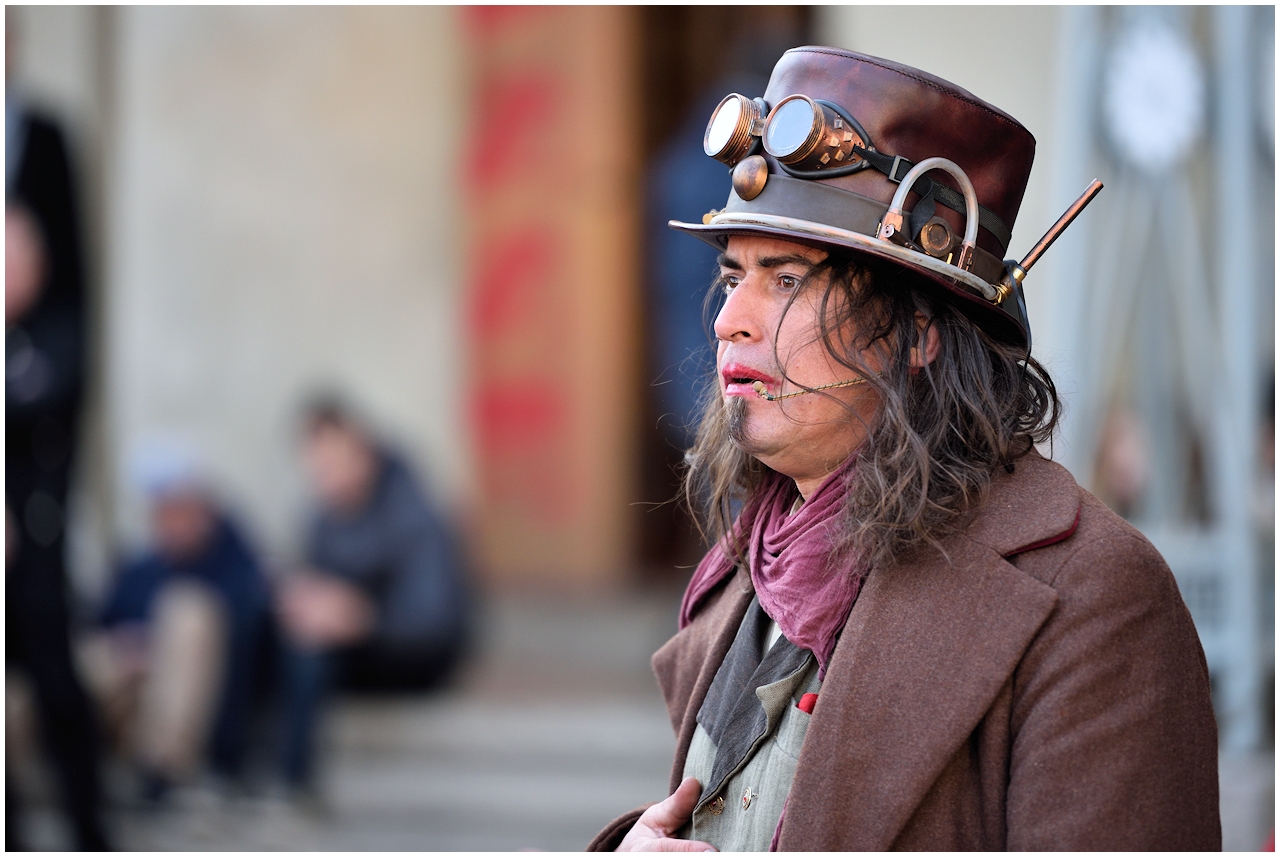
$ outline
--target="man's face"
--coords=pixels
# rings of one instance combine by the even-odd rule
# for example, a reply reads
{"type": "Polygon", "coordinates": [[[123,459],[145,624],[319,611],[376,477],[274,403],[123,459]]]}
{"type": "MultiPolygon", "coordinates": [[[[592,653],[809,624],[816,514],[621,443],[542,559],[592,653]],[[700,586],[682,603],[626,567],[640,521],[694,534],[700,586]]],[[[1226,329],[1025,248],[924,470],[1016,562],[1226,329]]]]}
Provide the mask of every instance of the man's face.
{"type": "Polygon", "coordinates": [[[158,496],[152,503],[152,525],[157,551],[172,562],[187,562],[197,560],[211,545],[216,527],[215,513],[207,500],[194,490],[182,490],[158,496]]]}
{"type": "Polygon", "coordinates": [[[878,396],[865,385],[845,387],[772,402],[761,398],[752,386],[762,380],[770,393],[781,394],[856,378],[856,374],[833,359],[821,342],[819,308],[825,282],[814,282],[801,289],[801,283],[812,267],[827,257],[825,251],[777,239],[734,235],[721,259],[720,272],[726,288],[726,300],[715,322],[720,389],[729,413],[731,437],[743,451],[795,480],[806,497],[866,439],[862,419],[870,423],[878,407],[878,396]],[[793,305],[786,307],[799,290],[793,305]]]}
{"type": "Polygon", "coordinates": [[[377,474],[377,459],[369,443],[358,433],[347,428],[331,425],[321,425],[310,430],[305,437],[304,454],[311,481],[322,504],[331,512],[343,515],[359,512],[371,494],[377,474]]]}

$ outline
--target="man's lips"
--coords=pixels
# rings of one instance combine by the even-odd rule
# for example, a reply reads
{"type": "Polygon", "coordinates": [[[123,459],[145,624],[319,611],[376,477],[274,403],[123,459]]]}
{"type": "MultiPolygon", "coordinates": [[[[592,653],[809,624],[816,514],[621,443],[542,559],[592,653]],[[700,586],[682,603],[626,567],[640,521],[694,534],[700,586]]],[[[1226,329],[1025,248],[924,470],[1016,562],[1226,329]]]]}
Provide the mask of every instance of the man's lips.
{"type": "Polygon", "coordinates": [[[774,390],[777,385],[777,380],[767,374],[751,367],[741,364],[731,363],[721,367],[721,374],[723,385],[723,395],[728,396],[746,396],[759,397],[754,385],[757,381],[762,382],[768,390],[774,390]]]}

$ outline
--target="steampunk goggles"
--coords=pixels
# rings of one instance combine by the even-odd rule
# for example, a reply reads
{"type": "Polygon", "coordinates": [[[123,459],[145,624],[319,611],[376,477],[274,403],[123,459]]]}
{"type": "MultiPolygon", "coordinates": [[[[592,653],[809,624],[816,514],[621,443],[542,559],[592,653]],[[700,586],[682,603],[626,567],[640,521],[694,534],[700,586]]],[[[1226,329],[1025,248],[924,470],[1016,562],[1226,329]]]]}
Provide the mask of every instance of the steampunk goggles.
{"type": "MultiPolygon", "coordinates": [[[[862,125],[838,104],[800,94],[788,95],[770,109],[765,101],[733,93],[724,98],[713,112],[704,135],[704,152],[733,168],[733,188],[742,200],[752,200],[762,192],[768,179],[767,165],[757,152],[762,147],[790,177],[801,179],[828,179],[874,167],[899,186],[889,212],[874,231],[876,237],[944,261],[968,273],[976,254],[976,230],[981,224],[1006,248],[1010,232],[999,217],[978,204],[970,182],[955,163],[934,157],[918,165],[906,159],[878,153],[862,125]],[[938,203],[966,216],[964,238],[954,234],[944,219],[932,216],[938,203]],[[924,177],[929,168],[946,170],[958,181],[961,194],[924,177]],[[908,223],[901,210],[909,189],[919,193],[921,200],[908,223]]],[[[986,277],[977,276],[970,285],[991,300],[999,293],[989,283],[1004,273],[996,259],[983,259],[986,277]]]]}
{"type": "MultiPolygon", "coordinates": [[[[758,225],[812,232],[819,238],[841,231],[845,243],[863,244],[869,231],[880,252],[935,272],[969,288],[992,303],[1000,304],[1018,289],[1028,269],[1102,188],[1096,179],[1020,263],[995,258],[976,247],[977,228],[982,226],[1007,250],[1012,235],[1000,217],[979,204],[972,184],[958,164],[936,156],[917,163],[877,151],[864,128],[838,104],[798,94],[788,95],[771,108],[764,100],[733,93],[724,98],[711,114],[703,140],[705,153],[733,169],[733,188],[740,200],[749,201],[760,195],[769,179],[761,148],[776,160],[784,172],[796,179],[827,179],[873,167],[898,186],[890,204],[873,230],[833,230],[816,223],[776,215],[754,214],[750,220],[758,225]],[[937,203],[965,215],[964,237],[954,235],[945,221],[933,215],[937,203]],[[960,187],[960,194],[925,177],[933,169],[949,173],[960,187]],[[904,211],[907,194],[914,191],[921,200],[910,214],[904,211]]],[[[704,216],[704,224],[741,219],[727,209],[704,216]]]]}
{"type": "MultiPolygon", "coordinates": [[[[704,153],[734,169],[733,186],[740,197],[749,201],[761,191],[768,174],[759,164],[744,163],[762,147],[790,177],[805,179],[828,179],[875,167],[892,182],[901,183],[916,165],[912,161],[879,152],[861,124],[838,104],[797,94],[785,97],[770,109],[765,101],[733,93],[723,99],[712,114],[704,136],[704,153]]],[[[916,183],[908,182],[906,186],[928,200],[910,231],[925,252],[944,259],[958,249],[957,242],[940,220],[931,217],[935,202],[967,216],[970,208],[959,194],[918,174],[916,183]]],[[[992,234],[1004,249],[1010,245],[1011,233],[999,216],[978,205],[978,224],[992,234]]]]}
{"type": "Polygon", "coordinates": [[[854,118],[837,105],[798,94],[786,97],[765,114],[767,107],[765,101],[733,93],[724,98],[713,112],[704,137],[704,150],[706,154],[732,167],[761,147],[791,174],[801,177],[811,177],[820,172],[823,177],[833,177],[865,168],[871,164],[860,154],[870,148],[866,132],[854,118]]]}

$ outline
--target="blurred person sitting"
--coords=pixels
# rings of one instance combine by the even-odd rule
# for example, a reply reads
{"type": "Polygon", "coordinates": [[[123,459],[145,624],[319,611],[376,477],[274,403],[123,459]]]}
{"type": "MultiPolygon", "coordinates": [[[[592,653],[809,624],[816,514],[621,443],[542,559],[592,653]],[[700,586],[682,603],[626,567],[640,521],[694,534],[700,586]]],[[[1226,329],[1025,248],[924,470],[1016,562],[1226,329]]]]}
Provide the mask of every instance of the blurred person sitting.
{"type": "Polygon", "coordinates": [[[109,725],[141,769],[146,799],[161,800],[173,785],[192,781],[206,759],[215,774],[230,784],[242,779],[253,693],[270,616],[270,592],[254,553],[190,463],[154,450],[141,475],[151,501],[152,548],[121,568],[101,613],[103,666],[96,682],[109,725]]]}
{"type": "Polygon", "coordinates": [[[378,690],[423,690],[438,685],[450,674],[463,650],[469,624],[466,575],[455,532],[429,504],[411,471],[338,401],[323,398],[306,411],[303,444],[305,462],[319,506],[307,536],[306,564],[281,582],[277,606],[285,641],[284,773],[288,784],[302,794],[313,790],[315,728],[322,703],[331,686],[378,690]]]}

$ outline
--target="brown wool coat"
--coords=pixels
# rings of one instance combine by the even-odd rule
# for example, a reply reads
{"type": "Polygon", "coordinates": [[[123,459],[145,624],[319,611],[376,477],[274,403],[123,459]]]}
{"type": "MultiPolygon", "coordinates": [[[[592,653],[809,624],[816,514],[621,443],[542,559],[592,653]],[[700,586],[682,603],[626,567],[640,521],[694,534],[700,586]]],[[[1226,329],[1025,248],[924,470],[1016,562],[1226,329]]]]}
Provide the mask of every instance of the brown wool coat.
{"type": "MultiPolygon", "coordinates": [[[[1067,471],[1033,452],[994,481],[989,502],[963,532],[944,541],[950,560],[925,550],[869,577],[840,639],[810,723],[782,824],[780,850],[1099,850],[1219,850],[1221,843],[1218,803],[1217,737],[1205,660],[1195,629],[1166,563],[1139,533],[1075,483],[1067,471]]],[[[653,663],[679,739],[670,787],[678,785],[702,700],[753,594],[748,576],[741,572],[713,595],[688,626],[654,654],[653,663]]],[[[612,850],[640,814],[638,809],[612,822],[588,847],[612,850]]]]}

